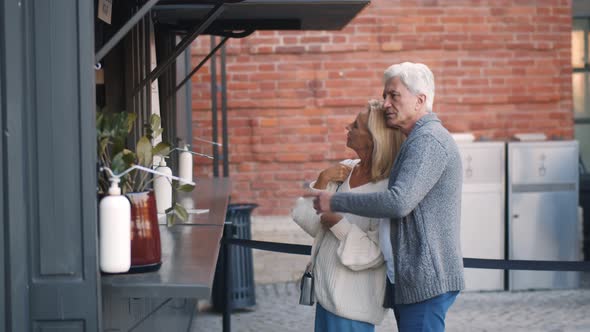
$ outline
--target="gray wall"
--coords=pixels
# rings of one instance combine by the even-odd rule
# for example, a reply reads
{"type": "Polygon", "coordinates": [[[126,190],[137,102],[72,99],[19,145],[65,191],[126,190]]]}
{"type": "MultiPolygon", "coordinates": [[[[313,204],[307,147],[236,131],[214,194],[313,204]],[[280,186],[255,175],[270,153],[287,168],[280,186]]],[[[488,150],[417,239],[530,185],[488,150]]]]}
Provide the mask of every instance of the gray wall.
{"type": "Polygon", "coordinates": [[[590,1],[586,0],[573,0],[572,7],[572,16],[576,17],[577,16],[581,17],[584,16],[590,16],[590,1]]]}
{"type": "MultiPolygon", "coordinates": [[[[3,49],[0,45],[0,110],[2,111],[0,114],[0,186],[3,190],[0,190],[0,217],[2,221],[0,225],[0,249],[2,250],[0,253],[0,332],[5,332],[7,322],[5,313],[6,307],[5,272],[5,258],[6,250],[4,238],[6,223],[7,218],[5,214],[4,203],[5,198],[4,191],[4,165],[7,161],[5,142],[4,137],[5,129],[4,121],[5,115],[3,102],[5,98],[3,95],[3,79],[4,75],[2,70],[4,63],[3,49]]],[[[0,27],[0,38],[3,36],[4,28],[1,24],[0,27]]],[[[0,6],[0,17],[3,17],[3,6],[0,6]]]]}
{"type": "Polygon", "coordinates": [[[4,323],[6,331],[28,331],[28,313],[22,308],[28,308],[29,303],[27,288],[27,264],[22,264],[22,260],[26,258],[26,241],[27,219],[24,188],[26,171],[25,156],[25,142],[26,136],[23,130],[26,113],[24,76],[26,75],[24,53],[24,28],[25,14],[22,6],[18,6],[17,1],[1,1],[2,10],[0,50],[2,54],[0,85],[2,89],[3,144],[2,148],[4,162],[2,175],[4,244],[5,294],[5,306],[6,310],[4,323]]]}
{"type": "Polygon", "coordinates": [[[3,241],[5,289],[4,303],[7,313],[3,320],[6,331],[98,331],[100,326],[99,300],[100,294],[97,258],[96,181],[96,158],[94,114],[94,35],[93,30],[94,0],[37,0],[33,1],[1,1],[0,59],[2,71],[0,77],[3,127],[2,156],[3,160],[1,209],[5,234],[3,241]]]}

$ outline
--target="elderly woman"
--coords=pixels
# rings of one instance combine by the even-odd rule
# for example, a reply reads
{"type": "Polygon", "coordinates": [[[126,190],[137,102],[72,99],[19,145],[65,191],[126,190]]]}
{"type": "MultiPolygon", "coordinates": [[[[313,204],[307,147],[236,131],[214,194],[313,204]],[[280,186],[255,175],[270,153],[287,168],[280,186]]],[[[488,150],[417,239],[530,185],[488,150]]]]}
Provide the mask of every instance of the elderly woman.
{"type": "MultiPolygon", "coordinates": [[[[311,199],[302,197],[297,200],[292,213],[293,220],[305,231],[315,239],[312,248],[313,271],[315,278],[314,292],[317,303],[315,322],[315,331],[374,331],[374,326],[382,321],[385,311],[383,307],[384,294],[386,286],[386,277],[393,283],[393,261],[388,220],[362,217],[346,213],[340,214],[326,213],[318,216],[315,211],[311,199]]],[[[348,132],[346,146],[356,152],[358,159],[344,161],[320,172],[316,181],[310,184],[312,190],[364,193],[382,191],[387,188],[388,178],[396,156],[404,138],[398,130],[387,128],[381,102],[373,100],[369,102],[367,111],[359,113],[355,120],[346,127],[348,132]]]]}

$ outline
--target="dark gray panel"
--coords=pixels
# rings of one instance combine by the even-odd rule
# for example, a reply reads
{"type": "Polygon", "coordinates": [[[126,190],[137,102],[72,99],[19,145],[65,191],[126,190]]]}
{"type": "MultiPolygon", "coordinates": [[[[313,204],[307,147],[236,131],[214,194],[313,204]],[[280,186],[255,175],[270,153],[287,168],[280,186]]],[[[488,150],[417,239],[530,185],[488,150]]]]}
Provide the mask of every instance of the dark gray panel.
{"type": "Polygon", "coordinates": [[[54,322],[48,321],[50,322],[39,321],[34,323],[34,331],[39,332],[73,332],[84,331],[84,321],[79,321],[58,322],[54,322]]]}
{"type": "Polygon", "coordinates": [[[27,80],[25,66],[26,53],[24,47],[25,36],[24,31],[24,5],[16,1],[0,1],[1,12],[0,23],[0,51],[2,58],[0,65],[3,98],[2,102],[3,140],[2,150],[6,161],[3,165],[3,176],[2,190],[5,194],[3,202],[3,227],[6,232],[3,238],[5,251],[4,252],[5,286],[6,316],[3,322],[6,326],[6,331],[29,331],[28,296],[28,271],[27,231],[28,221],[26,193],[26,165],[25,161],[27,134],[25,130],[26,112],[25,84],[27,80]]]}
{"type": "MultiPolygon", "coordinates": [[[[7,161],[6,149],[5,145],[4,134],[6,129],[4,125],[4,119],[6,115],[6,110],[3,102],[5,101],[3,86],[5,85],[4,80],[5,77],[3,68],[5,64],[4,63],[3,47],[0,44],[0,188],[2,188],[0,191],[0,218],[4,221],[9,220],[5,214],[4,206],[5,194],[6,190],[4,176],[5,178],[4,166],[7,161]]],[[[5,332],[7,328],[5,310],[6,306],[5,283],[5,255],[8,249],[4,240],[5,228],[7,225],[6,221],[0,224],[0,308],[0,332],[5,332]]],[[[4,27],[0,24],[0,38],[2,38],[4,31],[4,27]]],[[[4,10],[0,5],[0,18],[4,18],[4,10]]]]}
{"type": "Polygon", "coordinates": [[[98,304],[99,297],[97,259],[95,145],[94,115],[93,28],[93,1],[39,1],[0,1],[0,85],[2,165],[0,171],[2,190],[0,209],[3,218],[1,239],[2,259],[0,272],[4,272],[1,289],[4,301],[1,319],[6,331],[100,331],[98,304]],[[57,264],[48,266],[43,272],[76,275],[74,280],[40,277],[40,262],[44,259],[57,264]],[[72,178],[67,178],[53,170],[59,169],[72,178]],[[51,44],[39,39],[52,37],[51,44]],[[38,252],[43,245],[47,247],[43,253],[38,252]],[[66,264],[60,265],[59,260],[65,260],[66,264]]]}
{"type": "Polygon", "coordinates": [[[30,163],[30,185],[28,189],[32,198],[28,205],[33,211],[30,216],[28,245],[30,249],[30,318],[33,330],[64,331],[100,331],[100,324],[97,250],[96,189],[96,165],[94,75],[93,65],[94,53],[93,12],[94,0],[38,0],[28,2],[27,41],[31,83],[28,87],[27,96],[30,100],[30,141],[26,149],[30,163]]]}
{"type": "Polygon", "coordinates": [[[118,296],[106,295],[103,302],[104,322],[104,331],[112,332],[129,331],[155,332],[168,331],[189,331],[196,311],[197,300],[193,299],[177,298],[173,299],[169,298],[147,298],[141,297],[127,298],[118,296]]]}
{"type": "MultiPolygon", "coordinates": [[[[96,210],[94,162],[95,157],[93,111],[94,100],[92,67],[93,51],[93,0],[85,0],[80,2],[52,1],[49,7],[45,1],[0,1],[0,104],[2,109],[1,126],[2,165],[0,169],[1,192],[0,205],[3,221],[0,236],[2,280],[1,287],[3,303],[1,320],[5,331],[30,331],[35,326],[39,330],[68,331],[99,330],[96,248],[96,210]],[[58,284],[46,283],[29,275],[29,271],[38,272],[40,234],[45,235],[40,228],[40,221],[48,223],[53,229],[47,236],[72,234],[71,229],[79,229],[72,240],[78,245],[70,245],[72,251],[86,258],[74,271],[80,277],[72,283],[62,279],[58,284]],[[39,170],[55,168],[55,161],[49,159],[49,164],[38,154],[40,142],[54,140],[52,144],[43,147],[55,148],[58,135],[53,132],[78,133],[67,142],[71,154],[63,153],[57,157],[73,157],[69,160],[62,160],[62,168],[68,174],[67,165],[74,165],[79,174],[74,182],[65,181],[66,190],[58,186],[44,195],[64,197],[61,198],[46,197],[44,202],[51,199],[55,202],[75,202],[78,214],[51,211],[53,218],[41,218],[38,195],[40,177],[44,185],[62,180],[53,173],[39,170]],[[72,54],[68,48],[52,52],[38,43],[39,37],[51,35],[51,25],[44,24],[63,20],[58,25],[69,24],[72,29],[61,36],[76,46],[72,57],[62,59],[60,52],[72,54]],[[58,57],[64,68],[66,60],[73,69],[82,68],[74,83],[54,79],[50,76],[42,76],[55,67],[53,57],[58,57]],[[60,128],[54,128],[56,120],[40,115],[58,107],[63,107],[60,128]],[[35,13],[50,10],[51,22],[36,22],[35,13]],[[36,101],[48,96],[62,100],[43,105],[36,101]],[[73,115],[73,121],[65,122],[63,114],[73,115]],[[41,64],[51,67],[36,71],[41,64]],[[34,321],[40,319],[47,321],[40,324],[34,321]],[[62,95],[54,95],[56,87],[62,95]],[[76,24],[70,25],[72,15],[76,24]],[[65,93],[68,86],[75,88],[65,93]],[[37,133],[38,127],[43,127],[41,132],[37,133]]],[[[58,247],[65,241],[63,236],[51,244],[58,247]]],[[[70,209],[72,205],[68,204],[60,209],[70,209]]],[[[52,203],[54,211],[59,203],[52,203]]],[[[52,74],[58,76],[68,71],[52,74]]]]}
{"type": "Polygon", "coordinates": [[[590,16],[590,3],[586,0],[573,0],[572,7],[572,16],[577,17],[586,17],[590,16]]]}
{"type": "Polygon", "coordinates": [[[528,192],[550,192],[571,191],[569,192],[575,191],[577,187],[576,183],[549,183],[545,184],[514,184],[512,187],[512,192],[516,193],[517,192],[523,193],[528,192]]]}
{"type": "Polygon", "coordinates": [[[36,97],[35,101],[37,121],[36,134],[37,159],[43,166],[37,168],[39,212],[38,210],[39,244],[38,251],[40,275],[74,275],[82,269],[81,252],[77,250],[80,246],[81,221],[80,182],[81,163],[79,153],[79,118],[80,112],[78,94],[79,77],[77,53],[78,53],[77,0],[61,0],[59,1],[36,1],[34,12],[35,31],[34,38],[35,69],[34,76],[36,97]]]}

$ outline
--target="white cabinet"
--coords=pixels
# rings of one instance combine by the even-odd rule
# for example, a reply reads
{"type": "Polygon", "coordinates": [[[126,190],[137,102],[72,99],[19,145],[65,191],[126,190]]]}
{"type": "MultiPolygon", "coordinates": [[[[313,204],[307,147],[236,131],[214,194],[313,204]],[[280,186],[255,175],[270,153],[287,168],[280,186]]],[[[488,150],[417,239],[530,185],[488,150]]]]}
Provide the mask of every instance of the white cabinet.
{"type": "MultiPolygon", "coordinates": [[[[505,253],[505,142],[476,142],[474,143],[458,143],[463,165],[463,185],[461,219],[461,240],[463,256],[471,258],[504,259],[505,253]]],[[[465,268],[466,290],[504,290],[504,270],[465,268]]]]}
{"type": "MultiPolygon", "coordinates": [[[[578,216],[577,210],[578,200],[578,145],[576,141],[562,141],[558,142],[516,142],[508,144],[508,244],[509,259],[518,260],[562,260],[575,261],[580,259],[578,216]]],[[[509,273],[509,286],[511,290],[566,288],[574,288],[579,286],[579,272],[528,271],[512,270],[509,273]]]]}

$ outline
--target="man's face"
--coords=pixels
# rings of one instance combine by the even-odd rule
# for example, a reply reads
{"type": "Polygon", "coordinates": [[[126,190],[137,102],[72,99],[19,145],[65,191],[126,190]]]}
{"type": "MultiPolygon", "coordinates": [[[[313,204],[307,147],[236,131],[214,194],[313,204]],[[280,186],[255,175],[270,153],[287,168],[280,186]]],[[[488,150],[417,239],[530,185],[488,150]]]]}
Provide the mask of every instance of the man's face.
{"type": "Polygon", "coordinates": [[[426,99],[421,95],[413,95],[405,86],[401,81],[399,77],[395,77],[385,84],[383,93],[384,103],[384,110],[387,126],[393,128],[399,128],[404,134],[408,135],[416,122],[420,117],[424,100],[426,99]]]}

